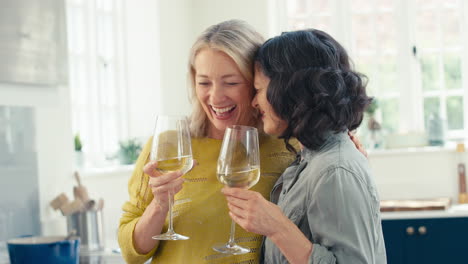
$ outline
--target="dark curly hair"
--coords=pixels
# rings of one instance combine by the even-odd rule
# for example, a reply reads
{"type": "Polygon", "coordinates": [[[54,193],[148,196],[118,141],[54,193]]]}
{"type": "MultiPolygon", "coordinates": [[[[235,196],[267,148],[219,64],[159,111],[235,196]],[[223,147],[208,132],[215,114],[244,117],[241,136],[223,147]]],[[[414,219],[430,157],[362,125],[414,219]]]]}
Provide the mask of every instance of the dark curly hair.
{"type": "Polygon", "coordinates": [[[320,148],[325,141],[328,133],[336,133],[356,129],[362,121],[364,111],[373,99],[366,94],[367,78],[352,69],[350,60],[345,50],[338,42],[325,32],[314,29],[283,33],[279,36],[269,39],[257,52],[255,60],[257,66],[270,80],[267,92],[267,99],[278,116],[289,124],[280,137],[283,138],[289,150],[296,152],[289,142],[290,138],[295,137],[306,147],[313,150],[320,148]]]}

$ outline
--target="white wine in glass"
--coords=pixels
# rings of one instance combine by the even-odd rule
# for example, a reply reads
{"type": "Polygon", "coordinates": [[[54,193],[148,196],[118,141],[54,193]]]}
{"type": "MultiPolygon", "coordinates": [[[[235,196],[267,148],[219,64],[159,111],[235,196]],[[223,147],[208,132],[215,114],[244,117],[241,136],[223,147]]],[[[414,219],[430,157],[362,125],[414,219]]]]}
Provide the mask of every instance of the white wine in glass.
{"type": "MultiPolygon", "coordinates": [[[[168,116],[160,115],[157,118],[154,132],[150,159],[158,162],[157,170],[163,173],[167,173],[177,171],[182,171],[184,174],[190,170],[193,164],[190,133],[186,117],[182,116],[168,116]]],[[[190,238],[188,237],[174,232],[173,225],[173,206],[174,202],[172,189],[168,194],[169,202],[169,225],[166,233],[151,237],[156,240],[185,240],[190,238]]]]}
{"type": "MultiPolygon", "coordinates": [[[[223,140],[220,153],[218,159],[217,171],[218,179],[221,183],[227,186],[232,187],[249,189],[259,181],[260,175],[260,161],[258,137],[258,133],[256,128],[245,126],[239,126],[235,125],[226,129],[223,140]]],[[[236,255],[244,254],[250,252],[249,248],[242,247],[236,244],[234,239],[235,233],[235,223],[232,219],[229,240],[226,244],[220,244],[213,246],[214,250],[222,253],[236,255]]]]}
{"type": "Polygon", "coordinates": [[[246,169],[237,171],[228,172],[228,173],[224,172],[218,173],[218,178],[221,183],[230,187],[243,188],[248,189],[252,187],[257,183],[259,179],[260,171],[259,167],[254,167],[246,169]]]}
{"type": "Polygon", "coordinates": [[[177,171],[181,171],[185,173],[185,170],[190,169],[192,165],[193,160],[191,155],[186,155],[188,156],[183,156],[175,158],[164,160],[158,160],[158,166],[157,170],[163,173],[165,173],[177,171]]]}

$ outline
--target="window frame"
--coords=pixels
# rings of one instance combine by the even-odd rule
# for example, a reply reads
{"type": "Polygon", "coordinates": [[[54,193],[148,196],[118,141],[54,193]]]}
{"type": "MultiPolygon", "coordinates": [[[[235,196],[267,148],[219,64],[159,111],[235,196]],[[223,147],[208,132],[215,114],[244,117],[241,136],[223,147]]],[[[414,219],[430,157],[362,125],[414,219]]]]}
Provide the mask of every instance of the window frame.
{"type": "MultiPolygon", "coordinates": [[[[415,36],[416,0],[395,0],[393,5],[395,17],[397,37],[396,44],[397,83],[399,87],[399,91],[395,94],[377,95],[380,99],[398,98],[399,106],[399,126],[397,132],[402,133],[416,131],[425,131],[424,120],[424,98],[435,93],[422,90],[422,77],[417,56],[414,56],[412,50],[416,42],[415,36]],[[408,87],[408,83],[412,88],[410,91],[402,89],[408,87]]],[[[461,130],[446,130],[445,140],[462,140],[467,138],[468,130],[468,49],[462,47],[468,47],[468,4],[466,1],[458,0],[462,7],[460,9],[461,29],[460,27],[462,41],[461,45],[462,49],[461,66],[461,84],[462,88],[456,92],[443,89],[438,90],[442,96],[440,108],[440,113],[443,120],[447,121],[446,106],[445,108],[446,100],[448,94],[457,94],[462,96],[463,106],[463,114],[464,128],[461,130]]],[[[353,1],[349,0],[330,0],[331,20],[332,34],[347,50],[351,58],[356,58],[356,47],[353,46],[353,33],[355,29],[353,23],[350,23],[353,12],[351,6],[353,1]]],[[[279,6],[287,7],[277,11],[285,17],[281,29],[292,30],[288,24],[290,17],[288,13],[286,0],[276,0],[280,2],[279,6]]],[[[309,9],[305,13],[305,20],[309,23],[314,19],[312,14],[314,13],[310,6],[311,1],[307,1],[306,4],[309,9]]],[[[436,52],[444,53],[444,48],[436,52]]],[[[373,36],[377,36],[374,32],[373,36]]]]}
{"type": "Polygon", "coordinates": [[[86,162],[84,166],[92,168],[113,166],[115,162],[108,160],[118,152],[118,141],[128,138],[129,134],[128,91],[127,82],[125,29],[124,0],[66,0],[68,47],[67,54],[69,59],[72,120],[73,134],[79,133],[83,141],[83,150],[86,155],[86,162]],[[107,18],[111,21],[112,37],[106,39],[102,39],[104,31],[99,32],[98,23],[107,18]],[[78,74],[83,74],[87,83],[86,87],[77,86],[78,82],[72,78],[73,68],[78,69],[78,61],[82,62],[84,66],[78,74]],[[80,12],[83,17],[82,32],[78,34],[78,28],[73,28],[72,21],[73,12],[80,12]],[[84,38],[82,50],[73,41],[77,39],[70,34],[75,34],[84,38]],[[106,54],[105,49],[100,48],[107,42],[111,44],[113,52],[106,54]],[[105,124],[109,117],[115,119],[115,129],[109,127],[110,123],[105,124]],[[110,90],[113,94],[113,100],[106,100],[106,95],[110,90]],[[112,76],[107,83],[104,78],[112,76]],[[108,9],[106,5],[112,4],[112,8],[108,9]],[[104,73],[110,69],[111,73],[104,73]],[[79,96],[83,96],[80,103],[79,96]]]}

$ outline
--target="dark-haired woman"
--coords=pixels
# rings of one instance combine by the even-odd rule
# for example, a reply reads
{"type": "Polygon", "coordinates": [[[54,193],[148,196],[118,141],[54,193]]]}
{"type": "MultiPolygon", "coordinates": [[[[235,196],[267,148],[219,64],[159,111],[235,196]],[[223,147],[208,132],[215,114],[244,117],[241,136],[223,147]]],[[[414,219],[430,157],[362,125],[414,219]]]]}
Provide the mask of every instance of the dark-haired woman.
{"type": "Polygon", "coordinates": [[[267,201],[257,192],[235,188],[224,188],[223,192],[227,197],[231,218],[248,231],[264,235],[263,263],[387,263],[380,217],[378,195],[367,160],[356,148],[347,133],[360,125],[363,117],[363,112],[372,99],[366,95],[364,77],[352,70],[346,50],[329,35],[319,30],[306,30],[285,33],[266,42],[257,53],[256,63],[255,85],[257,92],[252,104],[260,110],[265,132],[284,139],[287,147],[293,151],[288,139],[297,138],[302,146],[297,161],[284,172],[271,192],[271,202],[267,201]]]}

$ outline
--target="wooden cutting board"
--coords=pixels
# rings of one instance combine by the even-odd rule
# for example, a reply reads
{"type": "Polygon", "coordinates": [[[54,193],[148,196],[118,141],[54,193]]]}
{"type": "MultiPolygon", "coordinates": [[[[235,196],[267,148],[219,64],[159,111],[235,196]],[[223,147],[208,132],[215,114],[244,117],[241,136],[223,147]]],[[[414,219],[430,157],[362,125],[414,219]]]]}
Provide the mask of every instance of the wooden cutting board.
{"type": "Polygon", "coordinates": [[[405,211],[411,211],[434,210],[446,210],[451,204],[451,199],[447,197],[442,198],[426,199],[402,200],[384,200],[380,202],[380,212],[405,211]]]}

